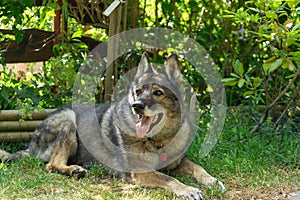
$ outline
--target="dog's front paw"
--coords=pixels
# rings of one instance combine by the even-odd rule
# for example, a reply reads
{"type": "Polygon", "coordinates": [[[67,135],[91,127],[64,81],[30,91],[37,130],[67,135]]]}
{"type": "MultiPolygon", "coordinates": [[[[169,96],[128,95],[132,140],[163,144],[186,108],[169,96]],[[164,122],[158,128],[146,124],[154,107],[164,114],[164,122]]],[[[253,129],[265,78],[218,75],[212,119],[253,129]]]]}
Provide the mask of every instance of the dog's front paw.
{"type": "Polygon", "coordinates": [[[203,196],[201,190],[198,189],[193,187],[187,186],[183,188],[176,191],[175,192],[176,195],[181,198],[187,200],[202,200],[203,198],[203,196]]]}
{"type": "Polygon", "coordinates": [[[72,176],[77,175],[78,178],[83,178],[87,172],[87,170],[80,166],[74,165],[74,167],[70,174],[72,176]]]}
{"type": "Polygon", "coordinates": [[[217,180],[215,184],[215,187],[222,191],[223,192],[227,191],[226,190],[225,186],[224,185],[221,181],[217,180]]]}

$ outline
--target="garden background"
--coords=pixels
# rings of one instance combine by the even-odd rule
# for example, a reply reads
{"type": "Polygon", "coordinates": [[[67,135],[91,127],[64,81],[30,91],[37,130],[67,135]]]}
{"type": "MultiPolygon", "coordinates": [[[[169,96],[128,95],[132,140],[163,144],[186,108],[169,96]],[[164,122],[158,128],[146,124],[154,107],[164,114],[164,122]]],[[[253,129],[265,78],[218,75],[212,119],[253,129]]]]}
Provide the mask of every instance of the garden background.
{"type": "MultiPolygon", "coordinates": [[[[0,5],[0,110],[19,110],[29,115],[35,110],[53,109],[72,102],[72,88],[77,72],[91,49],[114,34],[131,29],[143,27],[160,27],[175,30],[192,38],[205,48],[215,63],[225,85],[228,109],[225,125],[218,142],[212,152],[203,159],[199,157],[199,148],[206,130],[210,114],[210,89],[195,68],[184,61],[182,72],[194,89],[201,107],[201,117],[199,123],[198,135],[189,151],[190,158],[204,167],[212,174],[224,182],[228,189],[226,193],[200,186],[208,199],[286,199],[290,193],[300,190],[300,58],[300,4],[298,0],[263,0],[259,1],[245,0],[170,0],[166,1],[156,0],[143,1],[131,0],[122,3],[110,17],[103,16],[103,11],[113,2],[109,1],[67,0],[29,1],[11,0],[1,0],[0,5]],[[26,61],[22,71],[16,62],[26,61]]],[[[64,198],[75,199],[175,199],[172,194],[164,190],[150,189],[123,183],[117,180],[111,180],[104,169],[98,166],[93,166],[86,178],[78,179],[57,174],[46,174],[43,162],[34,158],[27,158],[11,163],[0,163],[0,199],[25,198],[60,199],[64,198]]],[[[101,103],[106,102],[118,77],[134,67],[145,49],[126,53],[127,54],[117,59],[111,71],[107,71],[99,83],[97,101],[101,103]]],[[[0,142],[0,148],[15,151],[26,146],[26,142],[0,142]]],[[[169,52],[148,48],[153,62],[162,62],[169,52]]],[[[178,177],[181,181],[196,186],[194,182],[187,177],[178,177]]]]}

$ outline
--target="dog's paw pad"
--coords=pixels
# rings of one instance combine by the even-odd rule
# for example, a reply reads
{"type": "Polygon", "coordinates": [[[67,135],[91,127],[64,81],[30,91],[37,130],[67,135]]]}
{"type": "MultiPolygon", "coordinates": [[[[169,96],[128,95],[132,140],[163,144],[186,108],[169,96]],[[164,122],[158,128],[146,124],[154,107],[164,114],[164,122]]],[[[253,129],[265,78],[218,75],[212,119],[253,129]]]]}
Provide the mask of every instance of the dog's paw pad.
{"type": "Polygon", "coordinates": [[[72,176],[77,175],[78,178],[83,178],[87,172],[87,170],[82,167],[78,166],[75,166],[73,170],[72,170],[70,175],[72,176]]]}
{"type": "Polygon", "coordinates": [[[225,192],[226,190],[226,188],[222,182],[216,179],[213,183],[214,184],[212,184],[208,187],[215,189],[220,190],[218,191],[225,192]]]}
{"type": "Polygon", "coordinates": [[[176,191],[176,195],[181,198],[183,199],[190,200],[202,200],[204,199],[201,190],[197,189],[198,188],[190,187],[189,186],[179,191],[176,191]]]}
{"type": "Polygon", "coordinates": [[[51,165],[47,164],[46,166],[46,170],[48,173],[52,173],[54,170],[54,169],[51,165]]]}
{"type": "Polygon", "coordinates": [[[216,187],[222,191],[223,192],[227,191],[226,190],[225,186],[224,185],[221,181],[217,181],[216,186],[216,187]]]}

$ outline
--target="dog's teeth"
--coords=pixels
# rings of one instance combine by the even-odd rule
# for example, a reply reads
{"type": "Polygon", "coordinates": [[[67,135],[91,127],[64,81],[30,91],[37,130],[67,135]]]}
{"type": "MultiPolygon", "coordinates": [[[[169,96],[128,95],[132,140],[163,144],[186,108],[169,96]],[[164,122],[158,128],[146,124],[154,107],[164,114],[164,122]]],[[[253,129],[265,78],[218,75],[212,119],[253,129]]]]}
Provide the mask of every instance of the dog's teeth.
{"type": "Polygon", "coordinates": [[[158,119],[158,115],[155,115],[152,120],[152,123],[155,123],[158,119]]]}

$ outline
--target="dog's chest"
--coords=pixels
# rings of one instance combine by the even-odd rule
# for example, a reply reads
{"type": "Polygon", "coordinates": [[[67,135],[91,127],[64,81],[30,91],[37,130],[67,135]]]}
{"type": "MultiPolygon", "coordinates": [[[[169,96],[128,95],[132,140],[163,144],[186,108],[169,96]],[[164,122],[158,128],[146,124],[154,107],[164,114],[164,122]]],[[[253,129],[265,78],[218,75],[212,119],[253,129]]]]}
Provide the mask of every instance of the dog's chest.
{"type": "Polygon", "coordinates": [[[153,152],[158,150],[161,149],[167,145],[172,141],[173,137],[162,140],[160,140],[156,141],[148,138],[136,140],[137,141],[132,141],[124,140],[126,141],[125,143],[126,149],[136,153],[142,153],[153,152]]]}

